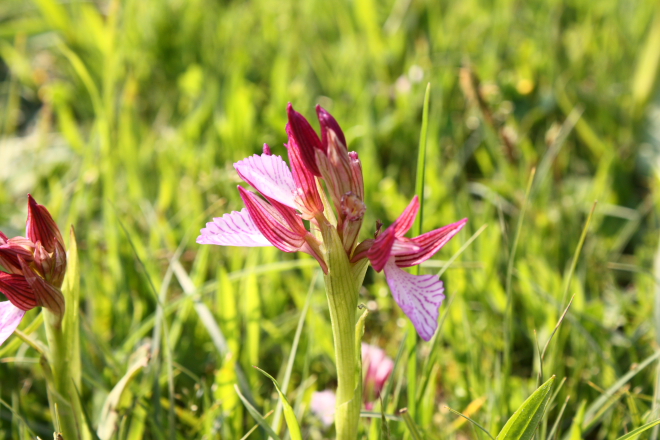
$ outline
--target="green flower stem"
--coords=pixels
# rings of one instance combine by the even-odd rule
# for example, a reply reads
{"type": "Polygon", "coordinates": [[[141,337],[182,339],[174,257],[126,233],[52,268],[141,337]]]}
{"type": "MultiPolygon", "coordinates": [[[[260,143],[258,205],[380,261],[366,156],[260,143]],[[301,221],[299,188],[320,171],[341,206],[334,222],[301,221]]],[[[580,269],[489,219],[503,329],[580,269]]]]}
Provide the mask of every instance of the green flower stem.
{"type": "Polygon", "coordinates": [[[321,223],[321,229],[326,250],[325,257],[328,267],[328,272],[325,278],[325,284],[329,307],[333,334],[336,362],[338,386],[336,395],[337,399],[335,418],[337,440],[353,440],[357,438],[358,424],[361,407],[362,386],[360,360],[361,353],[357,348],[359,339],[356,335],[356,319],[358,300],[358,291],[366,270],[366,264],[360,263],[351,266],[341,241],[334,226],[327,223],[321,223]]]}
{"type": "Polygon", "coordinates": [[[49,383],[49,402],[52,415],[55,423],[59,421],[59,425],[55,425],[61,432],[64,439],[88,440],[92,437],[86,427],[85,418],[80,399],[82,380],[80,352],[79,323],[79,304],[80,280],[75,233],[71,227],[67,259],[67,270],[62,288],[66,306],[63,316],[56,315],[47,309],[43,308],[44,322],[49,349],[48,359],[50,372],[46,376],[49,383]]]}
{"type": "Polygon", "coordinates": [[[49,362],[52,375],[51,388],[49,395],[51,413],[57,416],[55,423],[59,422],[59,426],[55,425],[60,431],[65,439],[76,439],[80,438],[75,415],[74,403],[77,399],[77,392],[72,378],[69,373],[71,360],[66,336],[62,325],[61,318],[44,308],[46,334],[49,347],[49,362]]]}

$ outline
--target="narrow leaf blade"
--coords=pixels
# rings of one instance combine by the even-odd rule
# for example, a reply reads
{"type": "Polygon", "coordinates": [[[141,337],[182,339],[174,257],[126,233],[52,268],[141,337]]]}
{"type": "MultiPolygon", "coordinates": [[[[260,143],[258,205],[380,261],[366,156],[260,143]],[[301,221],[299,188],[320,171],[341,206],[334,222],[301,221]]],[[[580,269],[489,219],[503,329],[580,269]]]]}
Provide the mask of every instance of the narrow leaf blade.
{"type": "Polygon", "coordinates": [[[536,429],[543,416],[545,408],[550,397],[550,393],[555,377],[555,375],[536,390],[518,409],[507,422],[495,440],[530,440],[533,436],[536,429]]]}

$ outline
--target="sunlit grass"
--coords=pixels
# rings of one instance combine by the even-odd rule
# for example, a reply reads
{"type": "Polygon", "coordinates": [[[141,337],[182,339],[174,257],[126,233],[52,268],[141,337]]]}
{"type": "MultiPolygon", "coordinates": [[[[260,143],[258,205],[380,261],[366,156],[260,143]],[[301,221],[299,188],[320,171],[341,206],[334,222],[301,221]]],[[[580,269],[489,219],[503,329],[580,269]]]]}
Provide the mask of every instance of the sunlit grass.
{"type": "MultiPolygon", "coordinates": [[[[247,2],[135,0],[97,2],[7,1],[0,5],[0,229],[12,236],[21,233],[27,191],[49,208],[64,231],[73,223],[78,235],[82,282],[83,399],[93,427],[103,426],[102,407],[111,390],[147,352],[152,360],[127,384],[111,439],[240,438],[256,425],[233,386],[282,434],[285,428],[273,383],[251,366],[258,365],[281,383],[307,439],[332,438],[308,409],[312,391],[335,386],[330,325],[319,269],[313,259],[267,249],[222,248],[196,245],[197,232],[210,218],[240,207],[232,163],[269,145],[282,155],[287,101],[313,120],[313,104],[320,103],[335,115],[364,166],[367,209],[364,230],[372,233],[376,219],[391,224],[416,192],[416,165],[426,84],[431,82],[425,171],[423,232],[468,217],[470,223],[421,271],[435,274],[477,230],[482,232],[443,273],[448,298],[441,310],[442,329],[433,343],[406,343],[407,322],[388,292],[384,277],[369,270],[361,302],[370,310],[364,340],[381,346],[398,362],[384,398],[393,440],[408,432],[397,411],[408,406],[414,424],[429,438],[477,438],[478,432],[445,407],[463,412],[494,435],[539,384],[539,347],[544,348],[572,295],[574,302],[544,355],[543,377],[558,377],[538,439],[575,435],[613,439],[660,416],[656,405],[658,333],[654,316],[660,270],[654,268],[658,231],[655,163],[660,146],[657,125],[645,117],[658,102],[652,80],[658,73],[657,23],[660,11],[652,1],[436,2],[362,0],[351,2],[247,2]],[[580,252],[576,252],[592,206],[598,200],[580,252]],[[299,338],[293,338],[310,292],[309,306],[299,338]],[[533,168],[537,171],[527,198],[526,190],[533,168]],[[417,388],[408,393],[407,384],[414,376],[417,388]]],[[[0,350],[0,437],[15,438],[51,437],[53,429],[42,371],[31,348],[12,337],[0,350]]],[[[369,439],[380,439],[381,419],[365,418],[362,426],[369,439]]],[[[23,331],[43,340],[43,330],[29,323],[38,316],[32,311],[23,331]]],[[[267,438],[259,428],[248,438],[267,438]]]]}

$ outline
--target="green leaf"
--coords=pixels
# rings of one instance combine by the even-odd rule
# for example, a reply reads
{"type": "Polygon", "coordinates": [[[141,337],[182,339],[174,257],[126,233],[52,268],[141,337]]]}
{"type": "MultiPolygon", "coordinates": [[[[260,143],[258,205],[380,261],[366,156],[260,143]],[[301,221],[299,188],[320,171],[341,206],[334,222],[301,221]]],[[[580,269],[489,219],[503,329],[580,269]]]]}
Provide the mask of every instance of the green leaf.
{"type": "Polygon", "coordinates": [[[648,423],[641,426],[618,438],[617,440],[627,440],[635,438],[640,434],[645,431],[659,424],[660,424],[660,419],[656,420],[648,423]]]}
{"type": "Polygon", "coordinates": [[[263,370],[258,367],[254,366],[254,368],[270,379],[273,383],[280,397],[283,407],[284,415],[289,431],[292,440],[302,440],[302,436],[300,428],[293,409],[280,388],[278,382],[269,374],[263,370]]]}
{"type": "Polygon", "coordinates": [[[128,390],[128,387],[138,374],[141,371],[146,367],[150,359],[148,346],[145,345],[139,348],[137,352],[132,357],[132,361],[126,373],[116,384],[108,395],[102,408],[99,426],[97,432],[98,437],[103,440],[109,440],[115,433],[120,417],[119,411],[123,401],[125,402],[128,390]]]}
{"type": "Polygon", "coordinates": [[[248,400],[242,395],[237,385],[233,385],[237,394],[250,414],[255,420],[266,432],[274,440],[280,440],[280,438],[273,430],[268,423],[264,418],[254,406],[252,406],[248,400]]]}
{"type": "Polygon", "coordinates": [[[536,429],[543,416],[545,408],[550,397],[550,393],[555,377],[555,375],[536,390],[518,409],[507,422],[495,440],[530,440],[533,436],[536,429]]]}
{"type": "Polygon", "coordinates": [[[424,437],[422,435],[408,411],[406,407],[400,411],[400,413],[409,431],[413,440],[423,440],[424,437]]]}

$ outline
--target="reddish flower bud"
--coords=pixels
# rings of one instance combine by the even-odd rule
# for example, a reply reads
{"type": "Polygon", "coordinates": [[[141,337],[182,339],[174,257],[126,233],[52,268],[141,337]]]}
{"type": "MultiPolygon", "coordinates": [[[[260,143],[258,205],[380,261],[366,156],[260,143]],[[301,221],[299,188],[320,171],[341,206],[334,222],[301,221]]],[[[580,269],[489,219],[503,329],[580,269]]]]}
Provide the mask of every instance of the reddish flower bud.
{"type": "Polygon", "coordinates": [[[0,291],[5,294],[5,295],[13,305],[25,311],[30,310],[38,305],[36,297],[32,289],[24,276],[0,272],[0,291]]]}
{"type": "Polygon", "coordinates": [[[345,136],[341,128],[333,116],[319,105],[317,105],[316,108],[317,115],[321,126],[321,137],[323,146],[327,152],[329,139],[328,138],[328,133],[330,130],[334,132],[341,144],[346,150],[347,144],[345,136]]]}
{"type": "Polygon", "coordinates": [[[56,287],[48,283],[30,268],[26,263],[19,259],[25,279],[32,290],[38,306],[47,308],[57,316],[63,316],[65,309],[64,297],[61,291],[56,287]]]}
{"type": "Polygon", "coordinates": [[[53,253],[58,242],[64,248],[63,240],[57,225],[48,211],[43,205],[39,205],[32,196],[28,193],[28,216],[26,224],[26,234],[28,239],[34,243],[40,241],[48,253],[53,253]]]}
{"type": "Polygon", "coordinates": [[[316,214],[324,212],[324,207],[321,198],[319,194],[315,176],[312,171],[303,160],[302,151],[293,133],[291,125],[287,125],[287,132],[289,136],[289,141],[287,145],[289,159],[296,188],[297,188],[296,201],[305,219],[314,218],[316,214]]]}
{"type": "Polygon", "coordinates": [[[316,163],[316,155],[315,150],[320,150],[325,152],[324,146],[315,131],[304,116],[294,110],[290,102],[287,107],[287,113],[289,122],[287,131],[290,137],[294,139],[300,152],[301,160],[314,176],[321,176],[321,175],[316,163]]]}
{"type": "Polygon", "coordinates": [[[263,154],[270,156],[272,155],[271,149],[267,143],[264,143],[263,146],[263,154]]]}
{"type": "Polygon", "coordinates": [[[6,243],[0,246],[0,265],[4,268],[6,272],[13,274],[22,274],[19,261],[17,260],[20,258],[29,263],[33,261],[33,254],[35,247],[33,243],[27,239],[22,237],[15,237],[6,241],[6,243]]]}
{"type": "MultiPolygon", "coordinates": [[[[66,253],[62,237],[56,224],[46,208],[38,203],[28,194],[28,218],[26,224],[27,238],[19,237],[8,239],[5,234],[0,233],[0,265],[5,272],[0,272],[0,292],[6,296],[14,307],[26,311],[38,306],[46,307],[57,316],[62,317],[65,309],[64,296],[60,290],[66,271],[66,253]]],[[[19,321],[17,312],[8,309],[3,305],[7,321],[0,321],[0,339],[12,332],[19,321]]]]}

